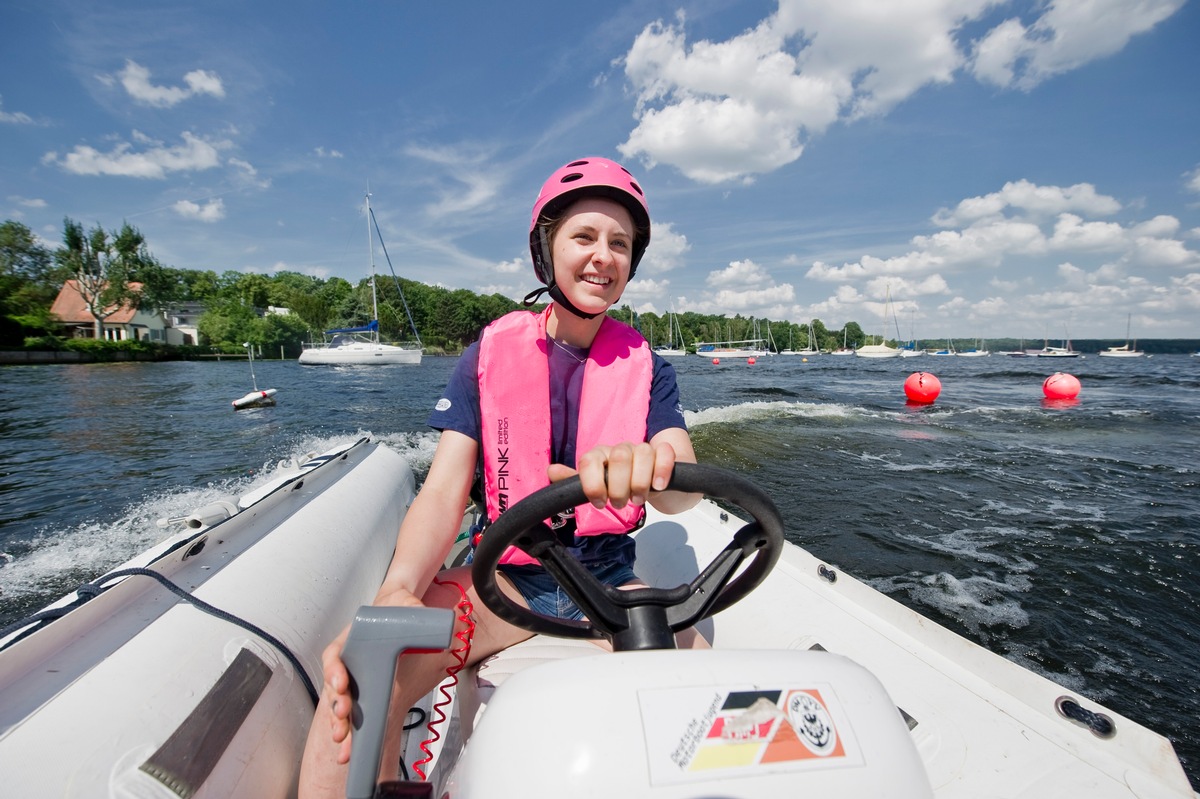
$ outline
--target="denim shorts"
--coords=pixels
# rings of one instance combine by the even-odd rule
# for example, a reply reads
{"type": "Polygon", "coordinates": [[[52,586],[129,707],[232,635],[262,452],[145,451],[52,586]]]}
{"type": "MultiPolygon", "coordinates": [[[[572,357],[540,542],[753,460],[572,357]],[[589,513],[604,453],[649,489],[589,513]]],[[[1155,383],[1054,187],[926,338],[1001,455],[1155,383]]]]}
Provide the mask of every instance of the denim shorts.
{"type": "MultiPolygon", "coordinates": [[[[500,565],[499,570],[513,582],[532,611],[541,615],[577,621],[583,619],[583,613],[552,576],[539,565],[500,565]]],[[[600,562],[583,564],[601,584],[619,587],[638,580],[631,566],[617,562],[600,562]]]]}

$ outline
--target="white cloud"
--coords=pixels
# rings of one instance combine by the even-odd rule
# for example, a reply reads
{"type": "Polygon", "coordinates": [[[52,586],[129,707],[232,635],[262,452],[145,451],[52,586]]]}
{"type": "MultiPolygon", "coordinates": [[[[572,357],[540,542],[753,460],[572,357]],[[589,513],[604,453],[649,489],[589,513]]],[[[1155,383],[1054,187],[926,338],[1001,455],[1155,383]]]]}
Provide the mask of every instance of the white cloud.
{"type": "Polygon", "coordinates": [[[120,142],[105,154],[88,145],[78,145],[60,159],[56,152],[49,152],[42,159],[43,163],[57,165],[69,172],[81,175],[109,175],[153,179],[165,178],[169,173],[200,171],[217,167],[220,163],[219,150],[229,146],[228,142],[210,142],[186,131],[182,134],[183,144],[168,146],[134,131],[132,138],[138,144],[147,146],[141,151],[134,151],[134,143],[120,142]]]}
{"type": "MultiPolygon", "coordinates": [[[[1042,318],[1077,308],[1148,309],[1157,288],[1143,276],[1147,269],[1200,273],[1200,252],[1189,248],[1183,239],[1196,231],[1182,231],[1180,220],[1167,214],[1125,224],[1089,218],[1121,210],[1119,204],[1085,184],[1064,188],[1017,181],[990,195],[965,199],[952,211],[943,208],[932,220],[939,225],[958,223],[960,227],[912,237],[910,251],[894,256],[865,255],[856,262],[835,266],[816,260],[806,274],[810,280],[837,283],[833,296],[807,306],[812,315],[832,314],[840,320],[878,318],[886,291],[898,312],[908,309],[940,324],[948,319],[979,324],[991,319],[997,327],[1039,323],[1042,318]],[[974,296],[973,291],[952,290],[945,276],[965,273],[969,282],[1010,292],[1046,283],[1029,277],[1028,269],[1054,273],[1058,284],[1052,290],[1026,294],[1019,306],[1005,308],[1003,299],[974,296]],[[917,302],[922,297],[953,294],[953,298],[938,305],[935,318],[917,302]]],[[[1184,295],[1173,304],[1175,308],[1197,294],[1190,274],[1170,279],[1184,295]]],[[[1154,320],[1142,320],[1148,330],[1154,320]]]]}
{"type": "Polygon", "coordinates": [[[209,223],[218,221],[226,216],[223,201],[218,198],[201,205],[188,200],[182,200],[175,203],[171,208],[183,218],[196,220],[209,223]]]}
{"type": "Polygon", "coordinates": [[[1200,166],[1187,175],[1185,186],[1188,191],[1195,193],[1200,193],[1200,166]]]}
{"type": "Polygon", "coordinates": [[[651,242],[638,269],[638,276],[660,274],[683,266],[685,262],[685,255],[692,249],[685,235],[676,231],[671,222],[652,222],[652,233],[651,242]]]}
{"type": "Polygon", "coordinates": [[[636,95],[635,126],[619,149],[625,157],[672,165],[693,180],[704,183],[750,180],[801,158],[806,143],[836,122],[884,114],[926,86],[950,83],[967,71],[992,84],[1027,89],[1048,78],[1121,50],[1132,36],[1147,31],[1176,12],[1184,0],[1052,0],[1028,27],[1016,19],[1004,20],[974,43],[960,41],[964,27],[985,19],[1004,3],[993,0],[924,0],[920,2],[830,2],[826,0],[779,0],[776,12],[744,32],[725,41],[688,41],[682,12],[671,24],[660,20],[645,26],[622,60],[626,76],[636,95]]]}
{"type": "Polygon", "coordinates": [[[1063,213],[1077,212],[1092,215],[1111,215],[1122,209],[1120,203],[1111,197],[1097,193],[1093,184],[1082,183],[1067,187],[1040,186],[1024,179],[1007,183],[999,191],[986,195],[964,199],[952,211],[944,208],[935,213],[931,221],[944,228],[967,224],[979,220],[1001,216],[1007,210],[1019,211],[1036,219],[1043,219],[1063,213]]]}
{"type": "Polygon", "coordinates": [[[22,112],[7,112],[3,110],[3,98],[0,96],[0,123],[24,125],[30,125],[35,124],[33,119],[29,115],[22,112]]]}
{"type": "Polygon", "coordinates": [[[204,94],[219,98],[224,97],[225,91],[220,78],[216,73],[203,70],[194,70],[184,75],[185,87],[156,86],[151,82],[149,69],[131,60],[127,60],[124,68],[118,75],[121,84],[132,98],[140,103],[156,107],[172,107],[196,95],[204,94]]]}
{"type": "Polygon", "coordinates": [[[330,158],[339,159],[344,158],[344,154],[336,149],[329,149],[327,150],[323,147],[317,146],[314,151],[318,158],[330,158]]]}
{"type": "Polygon", "coordinates": [[[760,266],[749,260],[731,262],[725,269],[711,272],[705,280],[708,285],[718,289],[732,286],[759,286],[766,285],[772,282],[769,274],[760,266]]]}
{"type": "Polygon", "coordinates": [[[529,257],[517,257],[512,259],[495,265],[495,271],[501,274],[523,274],[527,268],[532,273],[532,266],[529,257]]]}
{"type": "Polygon", "coordinates": [[[1002,87],[1014,87],[1027,90],[1050,78],[1120,51],[1133,36],[1144,33],[1171,16],[1184,4],[1184,0],[1054,0],[1045,6],[1044,13],[1027,26],[1017,19],[1007,19],[974,44],[971,69],[978,79],[1002,87]]]}

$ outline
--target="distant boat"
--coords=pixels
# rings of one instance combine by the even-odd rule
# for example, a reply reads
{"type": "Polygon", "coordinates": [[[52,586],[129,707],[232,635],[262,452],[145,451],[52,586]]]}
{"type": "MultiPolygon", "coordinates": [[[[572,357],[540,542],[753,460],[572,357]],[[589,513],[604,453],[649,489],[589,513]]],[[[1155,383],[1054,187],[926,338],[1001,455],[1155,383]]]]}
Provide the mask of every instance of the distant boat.
{"type": "Polygon", "coordinates": [[[306,344],[299,358],[299,363],[305,365],[383,365],[398,364],[419,365],[423,356],[418,334],[416,347],[403,347],[381,343],[380,339],[373,241],[371,226],[374,219],[370,206],[369,192],[366,197],[366,205],[370,259],[373,319],[365,326],[329,330],[324,333],[331,338],[323,343],[306,344]]]}
{"type": "Polygon", "coordinates": [[[841,356],[854,354],[854,349],[847,347],[847,338],[848,330],[844,325],[843,332],[843,346],[833,350],[828,354],[841,356]]]}
{"type": "Polygon", "coordinates": [[[253,391],[249,392],[243,396],[232,401],[232,405],[235,410],[271,406],[276,405],[275,395],[278,391],[273,388],[262,390],[258,390],[253,365],[253,347],[247,342],[242,345],[247,350],[252,378],[253,391]]]}
{"type": "Polygon", "coordinates": [[[780,352],[779,355],[796,355],[805,356],[822,354],[817,346],[811,320],[808,325],[808,341],[806,347],[800,350],[792,350],[791,345],[792,334],[789,329],[789,348],[780,352]]]}
{"type": "Polygon", "coordinates": [[[1076,358],[1081,357],[1082,353],[1073,350],[1068,332],[1064,337],[1062,347],[1054,347],[1049,345],[1048,338],[1044,340],[1044,345],[1042,349],[1038,350],[1025,350],[1029,354],[1037,357],[1054,358],[1076,358]]]}
{"type": "MultiPolygon", "coordinates": [[[[752,338],[747,339],[706,342],[696,342],[696,354],[703,357],[718,358],[754,358],[770,356],[775,354],[766,338],[760,337],[758,320],[752,319],[752,338]]],[[[768,324],[768,337],[771,331],[768,324]]]]}
{"type": "Polygon", "coordinates": [[[687,354],[682,333],[678,321],[677,315],[672,311],[667,315],[668,327],[668,341],[666,345],[661,345],[653,350],[661,356],[683,356],[687,354]]]}
{"type": "Polygon", "coordinates": [[[968,350],[957,352],[957,356],[962,357],[985,357],[990,355],[989,351],[983,348],[983,344],[982,340],[977,340],[975,348],[968,350]]]}
{"type": "Polygon", "coordinates": [[[855,350],[854,354],[859,357],[879,359],[899,357],[900,353],[899,349],[887,346],[884,342],[886,334],[886,321],[890,304],[890,287],[889,285],[886,295],[883,318],[884,320],[884,333],[881,334],[881,343],[865,345],[855,350]]]}
{"type": "Polygon", "coordinates": [[[772,354],[768,348],[765,339],[747,339],[734,341],[714,342],[696,342],[696,354],[703,357],[718,358],[739,358],[764,357],[772,354]]]}
{"type": "Polygon", "coordinates": [[[953,356],[957,354],[950,339],[947,339],[947,346],[945,348],[931,352],[930,354],[934,356],[953,356]]]}
{"type": "Polygon", "coordinates": [[[1130,332],[1131,314],[1127,318],[1127,332],[1126,343],[1122,346],[1110,347],[1097,354],[1102,357],[1109,357],[1130,358],[1143,356],[1144,352],[1134,349],[1131,345],[1129,336],[1130,332]]]}
{"type": "Polygon", "coordinates": [[[1055,347],[1047,345],[1040,350],[1035,350],[1029,353],[1037,357],[1058,358],[1073,358],[1080,357],[1082,353],[1072,350],[1068,341],[1066,347],[1055,347]]]}

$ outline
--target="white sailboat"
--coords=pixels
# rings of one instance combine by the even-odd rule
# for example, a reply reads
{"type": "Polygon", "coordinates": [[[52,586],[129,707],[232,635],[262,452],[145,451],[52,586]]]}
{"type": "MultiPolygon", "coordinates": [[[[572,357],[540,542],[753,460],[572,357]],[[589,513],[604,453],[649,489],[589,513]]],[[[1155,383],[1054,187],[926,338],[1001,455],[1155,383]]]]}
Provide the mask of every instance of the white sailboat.
{"type": "Polygon", "coordinates": [[[886,295],[884,312],[883,316],[884,320],[884,331],[881,335],[879,344],[870,344],[860,347],[855,351],[855,355],[859,357],[872,358],[890,358],[899,357],[900,353],[899,349],[887,346],[884,342],[886,339],[886,321],[888,309],[890,305],[890,287],[889,285],[886,295]]]}
{"type": "Polygon", "coordinates": [[[1102,357],[1111,357],[1130,358],[1143,356],[1144,352],[1134,349],[1130,343],[1130,333],[1131,313],[1127,319],[1127,332],[1126,343],[1122,346],[1110,347],[1099,352],[1098,355],[1102,357]]]}
{"type": "Polygon", "coordinates": [[[703,357],[716,358],[756,358],[775,354],[769,347],[767,339],[759,337],[759,326],[757,320],[752,320],[753,338],[738,340],[732,340],[696,343],[696,354],[703,357]]]}
{"type": "Polygon", "coordinates": [[[780,352],[781,355],[798,355],[803,356],[818,355],[822,353],[817,346],[811,320],[808,324],[808,338],[806,346],[802,349],[794,351],[791,347],[791,332],[789,329],[789,348],[780,352]]]}
{"type": "Polygon", "coordinates": [[[371,273],[372,311],[372,320],[365,326],[330,330],[325,332],[330,338],[327,342],[306,344],[299,358],[299,363],[307,365],[383,365],[398,364],[419,365],[423,356],[418,334],[416,347],[405,347],[381,343],[379,332],[378,311],[372,226],[374,219],[370,206],[369,193],[365,197],[371,273]]]}
{"type": "Polygon", "coordinates": [[[682,333],[679,325],[677,316],[673,310],[667,314],[668,328],[668,341],[666,345],[660,346],[653,350],[661,356],[667,357],[674,356],[683,356],[687,354],[682,333]]]}
{"type": "Polygon", "coordinates": [[[990,352],[984,348],[982,340],[977,340],[975,348],[968,350],[957,352],[957,356],[962,357],[985,357],[990,355],[990,352]]]}

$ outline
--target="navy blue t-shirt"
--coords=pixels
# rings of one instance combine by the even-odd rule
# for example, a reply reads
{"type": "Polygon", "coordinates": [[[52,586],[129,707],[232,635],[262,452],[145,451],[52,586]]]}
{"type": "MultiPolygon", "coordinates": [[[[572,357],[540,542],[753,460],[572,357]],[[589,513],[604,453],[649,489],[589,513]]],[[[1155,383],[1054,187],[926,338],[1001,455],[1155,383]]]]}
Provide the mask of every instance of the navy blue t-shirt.
{"type": "MultiPolygon", "coordinates": [[[[576,459],[575,444],[578,414],[587,350],[561,344],[548,337],[549,353],[551,431],[551,461],[575,467],[576,459]]],[[[481,418],[478,377],[479,343],[475,342],[465,350],[447,386],[428,419],[428,424],[439,431],[453,430],[481,442],[481,418]]],[[[663,430],[676,427],[686,429],[674,367],[659,355],[652,353],[653,368],[650,400],[647,418],[647,441],[663,430]]],[[[633,563],[633,541],[628,536],[618,535],[576,537],[576,557],[585,562],[601,560],[633,563]]]]}

